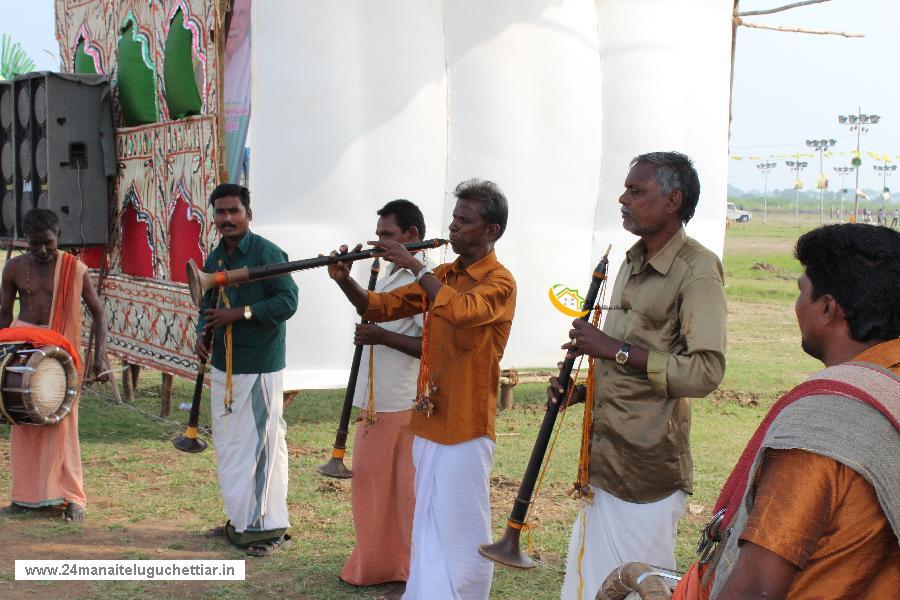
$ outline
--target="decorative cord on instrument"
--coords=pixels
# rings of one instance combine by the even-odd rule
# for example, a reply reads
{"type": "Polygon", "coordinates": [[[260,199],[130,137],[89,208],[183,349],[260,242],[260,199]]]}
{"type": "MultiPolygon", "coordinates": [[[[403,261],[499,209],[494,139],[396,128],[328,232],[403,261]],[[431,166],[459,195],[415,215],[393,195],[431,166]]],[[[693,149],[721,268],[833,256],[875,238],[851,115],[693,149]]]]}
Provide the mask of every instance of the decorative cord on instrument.
{"type": "MultiPolygon", "coordinates": [[[[226,378],[224,402],[225,411],[225,415],[232,414],[233,392],[232,374],[233,372],[233,327],[230,322],[226,327],[224,339],[224,345],[226,368],[226,378]]],[[[230,303],[225,292],[225,288],[219,288],[219,298],[220,304],[226,308],[230,308],[230,303]]]]}
{"type": "Polygon", "coordinates": [[[426,417],[430,417],[434,409],[434,405],[431,401],[429,395],[429,371],[427,358],[428,352],[428,343],[429,339],[428,332],[429,315],[428,308],[428,302],[426,293],[423,288],[421,293],[423,316],[422,337],[421,341],[422,347],[421,354],[420,369],[417,381],[416,394],[414,405],[415,410],[424,413],[426,417]]]}
{"type": "Polygon", "coordinates": [[[374,392],[374,345],[369,345],[368,383],[368,399],[366,409],[364,412],[365,416],[364,421],[364,425],[367,431],[368,426],[373,425],[377,422],[377,416],[374,392]]]}
{"type": "MultiPolygon", "coordinates": [[[[584,403],[584,411],[582,423],[582,433],[580,451],[576,479],[568,495],[578,499],[584,499],[588,502],[592,502],[594,495],[589,486],[589,473],[591,442],[593,430],[593,418],[591,397],[587,396],[584,403]]],[[[592,394],[595,384],[595,357],[588,357],[588,372],[586,380],[586,394],[592,394]]],[[[602,315],[605,287],[600,291],[600,300],[595,307],[591,322],[594,327],[598,327],[602,315]]]]}
{"type": "MultiPolygon", "coordinates": [[[[230,322],[226,327],[224,339],[224,345],[226,368],[226,379],[224,401],[225,412],[223,416],[227,415],[232,413],[233,393],[233,384],[232,380],[233,368],[233,327],[230,322]]],[[[219,305],[230,309],[230,303],[225,291],[225,287],[219,287],[219,305]]],[[[223,267],[221,259],[218,266],[223,267]]]]}
{"type": "MultiPolygon", "coordinates": [[[[576,480],[568,495],[582,500],[586,503],[593,503],[594,494],[589,485],[590,478],[589,473],[592,433],[593,433],[593,403],[591,397],[587,396],[584,402],[584,413],[582,423],[582,436],[576,480]]],[[[583,560],[586,547],[587,511],[581,509],[581,536],[578,557],[578,598],[582,597],[584,587],[583,568],[583,560]]],[[[595,367],[595,357],[588,357],[588,374],[586,380],[586,394],[592,394],[595,387],[596,376],[595,367]]],[[[594,327],[598,327],[604,302],[605,286],[600,291],[600,301],[596,304],[591,322],[594,327]]]]}

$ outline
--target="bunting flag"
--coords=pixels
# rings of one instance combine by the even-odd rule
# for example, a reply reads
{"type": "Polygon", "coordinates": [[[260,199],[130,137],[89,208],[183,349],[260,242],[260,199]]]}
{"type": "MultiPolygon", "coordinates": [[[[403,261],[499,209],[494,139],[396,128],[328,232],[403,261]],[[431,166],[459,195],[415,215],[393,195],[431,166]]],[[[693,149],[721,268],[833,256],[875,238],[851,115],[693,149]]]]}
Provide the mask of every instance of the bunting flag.
{"type": "MultiPolygon", "coordinates": [[[[765,157],[756,155],[752,156],[730,155],[731,160],[741,161],[744,160],[751,160],[756,161],[768,159],[815,158],[817,154],[811,153],[778,153],[776,154],[770,154],[765,157]]],[[[889,153],[885,153],[874,151],[866,151],[868,156],[878,161],[892,163],[895,159],[900,161],[900,154],[890,155],[889,153]]],[[[836,156],[844,157],[849,156],[857,158],[862,158],[862,153],[857,150],[851,150],[847,151],[831,151],[823,152],[824,158],[832,158],[836,156]]]]}

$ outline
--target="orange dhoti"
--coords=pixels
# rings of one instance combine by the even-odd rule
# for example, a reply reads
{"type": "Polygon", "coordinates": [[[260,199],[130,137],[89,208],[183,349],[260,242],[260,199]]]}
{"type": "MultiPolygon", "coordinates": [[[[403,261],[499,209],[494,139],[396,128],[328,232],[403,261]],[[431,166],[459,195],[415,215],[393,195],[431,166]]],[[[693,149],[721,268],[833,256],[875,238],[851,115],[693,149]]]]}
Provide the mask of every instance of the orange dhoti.
{"type": "Polygon", "coordinates": [[[25,506],[38,507],[74,502],[82,506],[87,505],[83,485],[82,467],[78,431],[78,403],[76,402],[68,416],[60,424],[44,426],[19,425],[12,427],[10,438],[10,456],[12,480],[12,502],[25,506]]]}
{"type": "MultiPolygon", "coordinates": [[[[69,415],[59,424],[44,426],[18,425],[11,427],[10,442],[10,455],[12,482],[11,502],[30,507],[48,506],[75,502],[83,507],[87,504],[83,486],[82,466],[78,430],[78,401],[76,400],[69,415]]],[[[59,251],[54,279],[54,294],[50,315],[50,328],[66,338],[76,353],[81,346],[81,298],[83,277],[87,267],[71,255],[59,251]]],[[[11,327],[35,327],[29,323],[16,320],[11,327]]],[[[80,370],[80,357],[72,356],[80,370]]]]}
{"type": "Polygon", "coordinates": [[[352,507],[357,543],[339,575],[343,581],[355,585],[372,585],[394,581],[407,581],[409,574],[413,516],[415,504],[414,487],[415,470],[412,459],[413,434],[409,430],[412,409],[403,411],[378,413],[377,422],[367,428],[361,422],[356,431],[353,454],[352,507]]]}

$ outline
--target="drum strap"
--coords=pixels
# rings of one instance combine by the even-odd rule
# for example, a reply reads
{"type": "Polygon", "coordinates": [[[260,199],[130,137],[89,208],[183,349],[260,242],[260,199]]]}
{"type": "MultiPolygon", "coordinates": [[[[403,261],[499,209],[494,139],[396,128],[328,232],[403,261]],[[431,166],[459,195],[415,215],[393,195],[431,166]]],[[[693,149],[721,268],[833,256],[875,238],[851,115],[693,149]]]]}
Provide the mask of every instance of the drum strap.
{"type": "Polygon", "coordinates": [[[50,329],[65,335],[67,322],[71,315],[73,298],[69,286],[72,281],[78,261],[73,255],[65,252],[60,252],[57,258],[61,261],[58,282],[59,288],[54,295],[54,310],[52,315],[50,315],[50,329]]]}
{"type": "MultiPolygon", "coordinates": [[[[2,393],[0,393],[0,415],[1,413],[11,426],[18,423],[13,417],[12,418],[6,410],[6,408],[2,393]]],[[[0,374],[4,371],[8,363],[15,354],[12,352],[7,352],[0,361],[0,374]]]]}

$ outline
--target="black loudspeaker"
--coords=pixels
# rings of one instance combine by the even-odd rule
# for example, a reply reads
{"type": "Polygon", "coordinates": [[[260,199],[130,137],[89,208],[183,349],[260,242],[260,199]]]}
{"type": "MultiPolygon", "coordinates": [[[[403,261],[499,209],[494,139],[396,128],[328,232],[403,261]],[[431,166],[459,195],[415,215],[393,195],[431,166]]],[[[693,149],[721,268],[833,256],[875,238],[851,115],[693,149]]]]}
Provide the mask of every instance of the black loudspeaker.
{"type": "Polygon", "coordinates": [[[15,173],[15,153],[13,137],[14,104],[13,85],[11,80],[0,80],[0,237],[7,237],[14,227],[16,206],[14,181],[15,173]]]}
{"type": "Polygon", "coordinates": [[[37,72],[18,76],[0,87],[0,122],[1,126],[3,194],[0,207],[0,239],[22,239],[21,219],[32,207],[49,208],[57,214],[61,231],[58,240],[59,246],[105,245],[108,241],[110,188],[116,169],[116,162],[109,80],[101,76],[37,72]],[[7,176],[11,165],[12,177],[7,176]]]}

